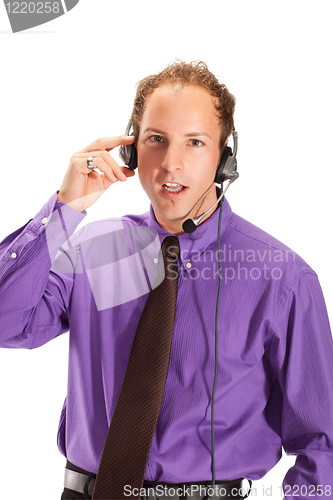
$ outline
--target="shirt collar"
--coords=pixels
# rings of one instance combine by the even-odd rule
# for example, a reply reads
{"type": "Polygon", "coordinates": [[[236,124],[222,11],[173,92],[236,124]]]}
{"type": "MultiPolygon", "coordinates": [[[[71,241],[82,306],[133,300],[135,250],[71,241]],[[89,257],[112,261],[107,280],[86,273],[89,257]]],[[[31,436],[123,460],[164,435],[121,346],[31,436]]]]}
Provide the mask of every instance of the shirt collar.
{"type": "MultiPolygon", "coordinates": [[[[191,261],[191,257],[197,256],[206,250],[211,244],[217,240],[219,215],[220,211],[220,207],[205,221],[198,225],[197,229],[193,233],[189,234],[185,233],[178,236],[180,244],[180,257],[184,266],[191,261]]],[[[149,227],[155,229],[159,235],[161,243],[166,236],[170,236],[171,234],[160,227],[156,220],[152,205],[151,204],[149,213],[148,222],[149,227]]],[[[226,198],[224,198],[221,225],[221,238],[231,218],[232,210],[226,198]]],[[[217,186],[217,196],[220,196],[220,190],[217,186]]]]}

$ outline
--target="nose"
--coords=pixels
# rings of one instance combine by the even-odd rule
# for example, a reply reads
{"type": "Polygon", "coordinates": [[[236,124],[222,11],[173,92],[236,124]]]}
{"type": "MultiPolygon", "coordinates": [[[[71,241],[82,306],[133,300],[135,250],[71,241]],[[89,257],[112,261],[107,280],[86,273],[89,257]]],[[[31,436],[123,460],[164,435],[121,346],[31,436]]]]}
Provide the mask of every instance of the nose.
{"type": "Polygon", "coordinates": [[[165,170],[169,172],[183,169],[183,155],[180,146],[175,143],[169,143],[166,149],[165,154],[161,163],[161,167],[165,170]]]}

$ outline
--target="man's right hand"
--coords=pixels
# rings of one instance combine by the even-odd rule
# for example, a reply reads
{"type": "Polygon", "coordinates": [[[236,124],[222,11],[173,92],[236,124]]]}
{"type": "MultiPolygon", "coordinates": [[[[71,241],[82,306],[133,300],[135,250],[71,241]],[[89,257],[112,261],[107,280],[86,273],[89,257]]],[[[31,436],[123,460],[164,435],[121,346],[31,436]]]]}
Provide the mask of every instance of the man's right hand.
{"type": "Polygon", "coordinates": [[[117,181],[124,181],[129,177],[134,176],[135,172],[126,167],[120,167],[108,152],[120,145],[128,145],[134,143],[134,136],[119,136],[99,139],[72,156],[68,169],[62,183],[58,196],[58,201],[65,203],[77,210],[81,212],[96,202],[106,189],[117,181]],[[93,165],[100,170],[101,174],[94,170],[88,169],[87,160],[88,157],[93,157],[93,165]]]}

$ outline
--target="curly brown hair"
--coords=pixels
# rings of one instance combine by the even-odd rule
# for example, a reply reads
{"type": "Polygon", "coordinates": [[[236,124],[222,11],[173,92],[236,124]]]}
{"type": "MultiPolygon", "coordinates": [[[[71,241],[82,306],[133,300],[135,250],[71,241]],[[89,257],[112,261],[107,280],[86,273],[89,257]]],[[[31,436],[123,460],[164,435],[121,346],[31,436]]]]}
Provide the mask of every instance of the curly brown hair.
{"type": "Polygon", "coordinates": [[[165,84],[178,85],[197,85],[207,90],[212,96],[217,98],[217,102],[214,103],[221,125],[221,133],[220,148],[222,152],[228,138],[232,132],[234,127],[234,121],[233,117],[236,101],[234,96],[230,93],[225,85],[219,82],[217,78],[209,71],[207,65],[202,61],[193,61],[189,63],[177,60],[168,66],[158,74],[150,75],[138,82],[131,119],[136,142],[139,134],[141,118],[145,109],[146,98],[157,88],[165,84]]]}

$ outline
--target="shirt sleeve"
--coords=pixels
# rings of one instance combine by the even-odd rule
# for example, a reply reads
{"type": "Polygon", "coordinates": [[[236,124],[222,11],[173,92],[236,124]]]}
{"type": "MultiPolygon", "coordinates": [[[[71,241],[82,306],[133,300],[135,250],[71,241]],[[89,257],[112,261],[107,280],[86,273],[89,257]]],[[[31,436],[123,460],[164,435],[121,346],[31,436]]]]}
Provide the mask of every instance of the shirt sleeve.
{"type": "Polygon", "coordinates": [[[11,234],[0,243],[0,347],[21,348],[31,349],[42,345],[53,338],[68,330],[67,310],[73,281],[73,273],[69,272],[70,265],[67,265],[66,273],[55,272],[52,268],[52,264],[59,252],[59,248],[66,242],[85,215],[78,212],[67,205],[57,202],[56,192],[32,220],[20,229],[11,234]]]}
{"type": "Polygon", "coordinates": [[[333,343],[324,299],[316,274],[311,271],[304,271],[292,286],[286,302],[288,313],[284,315],[285,319],[284,330],[286,334],[277,349],[275,363],[280,364],[279,376],[283,397],[281,428],[282,443],[287,454],[297,456],[295,464],[287,473],[283,483],[285,498],[296,496],[303,499],[324,498],[333,498],[333,343]]]}

